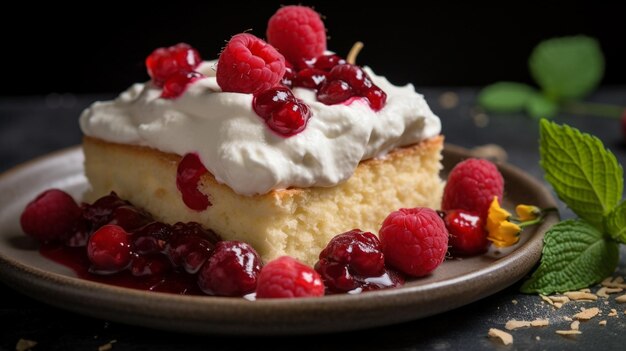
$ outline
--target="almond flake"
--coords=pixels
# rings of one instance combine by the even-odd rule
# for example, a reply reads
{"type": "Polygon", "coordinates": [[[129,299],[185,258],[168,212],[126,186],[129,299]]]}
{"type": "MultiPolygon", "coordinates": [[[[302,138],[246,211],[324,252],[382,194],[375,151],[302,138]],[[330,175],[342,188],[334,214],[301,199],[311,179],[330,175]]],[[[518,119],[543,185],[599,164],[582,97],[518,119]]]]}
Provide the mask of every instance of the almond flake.
{"type": "Polygon", "coordinates": [[[576,335],[581,334],[583,333],[577,330],[557,330],[556,333],[560,335],[576,335]]]}
{"type": "Polygon", "coordinates": [[[505,329],[510,330],[512,330],[520,328],[527,327],[531,326],[531,322],[527,321],[523,321],[513,320],[515,319],[507,321],[507,322],[505,326],[505,329]]]}
{"type": "Polygon", "coordinates": [[[550,300],[556,303],[556,302],[561,303],[565,303],[570,302],[570,298],[566,296],[549,296],[550,300]]]}
{"type": "Polygon", "coordinates": [[[626,284],[624,284],[624,278],[620,276],[619,276],[615,278],[609,277],[604,279],[601,284],[605,287],[614,288],[619,288],[626,289],[626,284]]]}
{"type": "Polygon", "coordinates": [[[584,289],[579,289],[578,292],[590,293],[592,291],[588,288],[582,288],[584,289]]]}
{"type": "Polygon", "coordinates": [[[555,308],[560,309],[563,305],[563,303],[557,302],[555,302],[554,305],[555,308]]]}
{"type": "Polygon", "coordinates": [[[626,303],[626,294],[622,295],[621,295],[615,298],[615,301],[619,303],[626,303]]]}
{"type": "Polygon", "coordinates": [[[579,330],[579,328],[580,322],[578,320],[571,322],[570,329],[573,330],[579,330]]]}
{"type": "Polygon", "coordinates": [[[593,301],[597,300],[598,297],[596,295],[589,292],[575,291],[573,292],[566,292],[565,295],[572,300],[577,300],[575,301],[584,300],[593,301]]]}
{"type": "Polygon", "coordinates": [[[493,338],[497,338],[505,345],[509,345],[513,343],[513,336],[510,334],[501,330],[494,328],[490,328],[488,334],[489,337],[493,338]]]}
{"type": "Polygon", "coordinates": [[[541,299],[551,305],[554,306],[554,304],[553,300],[551,300],[548,296],[540,294],[541,299]]]}
{"type": "Polygon", "coordinates": [[[609,317],[613,317],[618,316],[616,309],[611,309],[610,313],[608,315],[609,317]]]}
{"type": "Polygon", "coordinates": [[[617,292],[621,292],[624,290],[621,288],[616,288],[602,287],[597,291],[596,295],[607,298],[609,297],[608,294],[619,293],[617,292]]]}
{"type": "Polygon", "coordinates": [[[535,320],[530,322],[530,325],[533,327],[539,327],[548,326],[549,324],[549,320],[547,319],[537,319],[535,320]]]}
{"type": "Polygon", "coordinates": [[[37,342],[32,340],[23,339],[19,339],[15,347],[16,351],[24,351],[32,349],[33,347],[37,345],[37,342]]]}
{"type": "Polygon", "coordinates": [[[518,302],[518,301],[514,299],[511,301],[515,306],[517,304],[518,302]]]}
{"type": "Polygon", "coordinates": [[[580,320],[588,320],[596,316],[600,312],[599,308],[595,307],[593,307],[585,310],[574,315],[574,318],[580,320]]]}
{"type": "Polygon", "coordinates": [[[607,322],[606,320],[603,320],[598,323],[600,326],[606,326],[607,322]]]}

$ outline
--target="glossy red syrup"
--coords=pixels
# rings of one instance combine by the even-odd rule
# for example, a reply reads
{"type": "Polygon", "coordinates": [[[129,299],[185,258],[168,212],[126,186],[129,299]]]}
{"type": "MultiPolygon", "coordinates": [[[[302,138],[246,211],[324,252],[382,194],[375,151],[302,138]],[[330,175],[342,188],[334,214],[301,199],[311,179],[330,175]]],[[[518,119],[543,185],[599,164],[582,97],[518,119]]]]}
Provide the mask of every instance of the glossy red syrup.
{"type": "Polygon", "coordinates": [[[45,244],[40,247],[40,254],[45,257],[55,262],[65,266],[73,270],[79,278],[95,282],[140,290],[178,294],[185,295],[204,295],[197,285],[197,276],[191,275],[173,270],[162,275],[151,278],[142,277],[141,279],[132,275],[129,270],[123,271],[108,275],[93,274],[89,270],[91,263],[88,258],[85,247],[70,247],[59,244],[45,244]]]}
{"type": "Polygon", "coordinates": [[[197,154],[193,153],[187,153],[183,158],[179,164],[177,170],[177,175],[176,182],[178,190],[181,192],[183,201],[188,208],[198,211],[202,211],[211,206],[211,203],[206,195],[199,191],[198,187],[201,177],[208,172],[207,170],[200,160],[197,154]]]}

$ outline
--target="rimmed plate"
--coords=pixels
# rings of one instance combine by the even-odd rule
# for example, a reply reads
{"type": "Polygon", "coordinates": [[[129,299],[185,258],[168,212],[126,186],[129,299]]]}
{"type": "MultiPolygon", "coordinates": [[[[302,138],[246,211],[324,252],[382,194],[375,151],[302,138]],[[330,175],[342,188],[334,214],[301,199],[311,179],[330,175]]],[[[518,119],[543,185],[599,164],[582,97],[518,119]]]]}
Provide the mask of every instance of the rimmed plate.
{"type": "MultiPolygon", "coordinates": [[[[181,332],[233,334],[300,334],[345,331],[392,324],[424,317],[456,308],[500,291],[523,277],[540,258],[543,233],[559,219],[556,214],[550,216],[539,226],[526,229],[519,244],[507,253],[496,253],[458,260],[447,260],[430,276],[409,282],[403,287],[377,291],[356,295],[338,295],[319,298],[249,301],[237,298],[200,297],[148,292],[112,286],[78,279],[71,270],[46,259],[39,254],[36,243],[22,234],[19,224],[19,216],[26,203],[43,190],[53,187],[62,188],[78,198],[87,187],[82,168],[83,158],[81,148],[75,147],[40,158],[13,169],[0,176],[0,252],[0,278],[10,286],[38,300],[85,315],[131,324],[181,332]]],[[[499,165],[505,179],[505,208],[518,203],[528,203],[543,207],[555,207],[555,202],[549,191],[539,182],[519,169],[509,165],[499,165]]],[[[444,173],[461,160],[470,156],[466,150],[447,144],[444,153],[444,173]]]]}

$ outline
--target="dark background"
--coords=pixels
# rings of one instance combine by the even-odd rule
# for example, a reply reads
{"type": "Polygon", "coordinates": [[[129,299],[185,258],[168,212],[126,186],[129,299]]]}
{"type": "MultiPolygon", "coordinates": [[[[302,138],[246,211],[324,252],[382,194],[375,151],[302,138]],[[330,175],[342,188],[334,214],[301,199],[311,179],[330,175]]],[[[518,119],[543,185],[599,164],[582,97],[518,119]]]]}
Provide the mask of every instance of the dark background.
{"type": "MultiPolygon", "coordinates": [[[[396,84],[411,82],[420,86],[483,85],[499,80],[532,81],[527,69],[527,58],[533,48],[540,40],[556,36],[586,34],[598,38],[606,56],[605,85],[626,84],[626,1],[616,1],[606,4],[595,2],[570,2],[566,4],[518,2],[494,2],[497,6],[471,2],[458,4],[442,1],[420,1],[413,5],[418,11],[410,10],[400,1],[379,1],[375,7],[352,1],[313,2],[309,0],[302,3],[313,6],[324,15],[329,38],[329,49],[345,55],[355,41],[360,40],[366,44],[357,62],[369,65],[396,84]]],[[[46,5],[15,4],[16,10],[5,11],[0,28],[4,48],[0,61],[4,71],[0,88],[0,95],[21,95],[25,94],[119,92],[134,82],[147,80],[143,61],[155,47],[167,46],[183,41],[195,46],[206,59],[216,58],[225,42],[232,35],[250,29],[257,36],[264,37],[267,21],[280,5],[291,2],[284,0],[249,2],[236,1],[170,2],[163,5],[148,1],[142,5],[112,2],[82,2],[68,7],[53,1],[46,5]],[[7,16],[16,19],[17,24],[9,23],[7,16]]]]}

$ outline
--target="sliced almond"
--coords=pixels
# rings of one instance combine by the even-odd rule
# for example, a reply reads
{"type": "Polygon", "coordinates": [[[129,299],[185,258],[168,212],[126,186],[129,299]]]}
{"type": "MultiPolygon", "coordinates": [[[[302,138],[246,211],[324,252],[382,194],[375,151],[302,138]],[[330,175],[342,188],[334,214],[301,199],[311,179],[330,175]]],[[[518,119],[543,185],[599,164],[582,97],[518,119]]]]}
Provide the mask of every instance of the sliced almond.
{"type": "Polygon", "coordinates": [[[36,346],[37,344],[37,342],[32,340],[23,339],[19,339],[15,347],[16,351],[24,351],[29,350],[36,346]]]}
{"type": "Polygon", "coordinates": [[[579,327],[580,323],[577,319],[576,321],[573,321],[570,326],[570,329],[575,330],[579,330],[579,327]]]}
{"type": "Polygon", "coordinates": [[[599,308],[595,307],[591,308],[589,308],[585,310],[574,315],[574,318],[580,320],[588,320],[596,316],[600,312],[599,308]]]}
{"type": "Polygon", "coordinates": [[[626,284],[624,284],[624,278],[620,276],[619,276],[615,278],[609,277],[604,279],[601,284],[602,286],[612,288],[619,288],[626,289],[626,284]]]}
{"type": "Polygon", "coordinates": [[[596,295],[589,292],[575,291],[571,292],[566,292],[565,295],[572,300],[577,300],[575,301],[584,300],[594,301],[598,298],[596,295]]]}
{"type": "Polygon", "coordinates": [[[513,320],[515,319],[507,321],[507,322],[505,326],[505,329],[510,330],[514,330],[520,328],[527,327],[531,326],[531,322],[527,321],[523,321],[513,320]]]}
{"type": "Polygon", "coordinates": [[[582,332],[578,330],[557,330],[556,333],[560,335],[575,335],[582,334],[582,332]]]}
{"type": "Polygon", "coordinates": [[[570,302],[570,298],[566,296],[549,296],[549,299],[555,303],[565,303],[570,302]]]}
{"type": "Polygon", "coordinates": [[[513,343],[513,336],[510,334],[504,331],[494,328],[490,328],[488,332],[488,336],[492,338],[496,338],[500,340],[504,345],[509,345],[513,343]]]}
{"type": "Polygon", "coordinates": [[[608,298],[610,293],[611,294],[621,292],[624,290],[622,288],[618,288],[602,287],[596,293],[597,296],[608,298]]]}
{"type": "Polygon", "coordinates": [[[592,291],[588,288],[582,288],[584,289],[579,289],[578,292],[582,292],[589,293],[592,291]]]}
{"type": "Polygon", "coordinates": [[[611,309],[609,314],[608,315],[609,317],[613,317],[618,316],[617,311],[616,309],[611,309]]]}
{"type": "Polygon", "coordinates": [[[554,301],[552,299],[545,295],[540,294],[541,299],[551,305],[554,306],[554,301]]]}
{"type": "Polygon", "coordinates": [[[615,301],[619,303],[626,303],[626,294],[622,294],[624,295],[621,295],[615,298],[615,301]]]}
{"type": "Polygon", "coordinates": [[[517,304],[518,302],[518,301],[514,299],[511,301],[515,306],[517,304]]]}
{"type": "Polygon", "coordinates": [[[601,320],[598,324],[601,326],[606,326],[607,322],[606,320],[601,320]]]}
{"type": "Polygon", "coordinates": [[[572,321],[572,318],[567,316],[564,316],[563,319],[567,321],[572,321]]]}
{"type": "Polygon", "coordinates": [[[547,319],[537,319],[535,320],[530,322],[530,325],[533,327],[539,327],[548,326],[549,324],[549,320],[547,319]]]}

